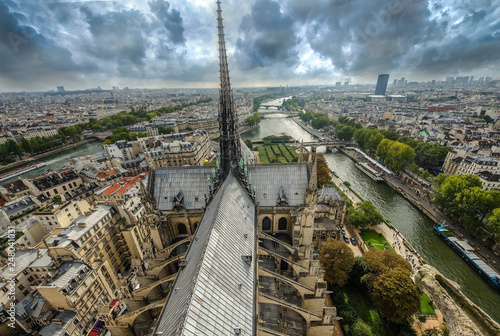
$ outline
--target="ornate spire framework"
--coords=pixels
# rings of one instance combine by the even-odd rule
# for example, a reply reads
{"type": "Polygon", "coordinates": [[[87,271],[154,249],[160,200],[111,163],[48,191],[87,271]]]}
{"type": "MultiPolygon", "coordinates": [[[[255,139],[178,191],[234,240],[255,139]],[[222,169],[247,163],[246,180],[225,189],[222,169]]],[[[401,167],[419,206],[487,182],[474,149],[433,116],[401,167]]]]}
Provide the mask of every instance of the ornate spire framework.
{"type": "Polygon", "coordinates": [[[230,81],[229,71],[227,59],[226,47],[223,28],[223,22],[221,6],[221,2],[217,0],[218,26],[218,33],[220,72],[220,91],[219,112],[218,121],[219,119],[220,138],[221,166],[223,174],[226,175],[233,169],[235,173],[240,169],[241,152],[239,131],[238,126],[238,121],[234,104],[230,81]]]}

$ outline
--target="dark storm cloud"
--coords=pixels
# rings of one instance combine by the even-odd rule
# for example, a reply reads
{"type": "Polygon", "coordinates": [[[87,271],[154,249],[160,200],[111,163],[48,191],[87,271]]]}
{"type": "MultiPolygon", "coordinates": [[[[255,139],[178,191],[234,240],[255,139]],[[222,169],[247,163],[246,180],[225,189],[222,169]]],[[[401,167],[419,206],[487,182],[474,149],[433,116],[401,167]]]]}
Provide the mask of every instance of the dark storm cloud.
{"type": "Polygon", "coordinates": [[[94,13],[89,7],[85,6],[80,9],[85,17],[91,37],[86,42],[85,46],[89,54],[96,55],[107,60],[112,59],[117,61],[117,65],[121,66],[124,64],[143,65],[147,47],[148,41],[146,37],[149,31],[149,26],[143,14],[136,10],[130,10],[114,11],[103,14],[94,13]]]}
{"type": "MultiPolygon", "coordinates": [[[[231,76],[237,86],[239,81],[259,85],[259,81],[300,84],[304,80],[333,81],[352,76],[357,81],[374,80],[379,72],[398,73],[407,77],[434,78],[460,72],[482,75],[500,65],[500,0],[299,0],[224,0],[222,5],[231,76]]],[[[169,82],[216,82],[218,69],[215,1],[189,0],[108,1],[46,0],[0,0],[0,84],[3,88],[13,83],[32,88],[35,83],[64,85],[74,83],[79,86],[89,83],[96,85],[116,84],[127,85],[134,80],[147,84],[169,82]]]]}
{"type": "Polygon", "coordinates": [[[70,51],[57,45],[53,40],[40,34],[32,27],[20,24],[23,21],[27,21],[24,15],[20,13],[10,11],[4,2],[0,2],[0,72],[2,77],[6,77],[11,81],[20,81],[34,79],[47,76],[54,72],[74,70],[83,70],[72,61],[72,55],[70,51]]]}
{"type": "Polygon", "coordinates": [[[152,13],[154,13],[157,18],[166,29],[168,33],[170,40],[176,44],[184,44],[185,42],[183,20],[181,15],[179,11],[174,9],[170,9],[170,4],[168,1],[160,0],[149,1],[148,4],[152,13]]]}
{"type": "Polygon", "coordinates": [[[243,70],[249,70],[258,67],[268,67],[272,68],[278,65],[292,66],[298,62],[298,53],[296,49],[299,39],[295,33],[294,22],[293,18],[283,11],[283,9],[278,2],[270,0],[257,0],[253,6],[250,13],[243,17],[239,30],[241,34],[236,43],[237,51],[236,56],[240,65],[243,70]]]}

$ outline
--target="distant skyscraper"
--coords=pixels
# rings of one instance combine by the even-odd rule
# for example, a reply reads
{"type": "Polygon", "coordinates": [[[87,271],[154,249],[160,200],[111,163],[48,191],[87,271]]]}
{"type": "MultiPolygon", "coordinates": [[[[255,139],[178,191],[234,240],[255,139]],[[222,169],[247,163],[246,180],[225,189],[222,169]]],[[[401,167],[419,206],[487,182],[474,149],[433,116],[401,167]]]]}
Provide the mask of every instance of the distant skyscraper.
{"type": "Polygon", "coordinates": [[[389,78],[389,74],[380,74],[378,77],[378,79],[375,91],[375,95],[385,95],[389,78]]]}
{"type": "Polygon", "coordinates": [[[336,88],[341,88],[342,84],[341,82],[336,82],[336,88]]]}
{"type": "Polygon", "coordinates": [[[393,82],[393,87],[397,87],[397,79],[394,79],[393,82]]]}
{"type": "Polygon", "coordinates": [[[65,90],[64,86],[57,86],[57,92],[65,92],[65,90]]]}

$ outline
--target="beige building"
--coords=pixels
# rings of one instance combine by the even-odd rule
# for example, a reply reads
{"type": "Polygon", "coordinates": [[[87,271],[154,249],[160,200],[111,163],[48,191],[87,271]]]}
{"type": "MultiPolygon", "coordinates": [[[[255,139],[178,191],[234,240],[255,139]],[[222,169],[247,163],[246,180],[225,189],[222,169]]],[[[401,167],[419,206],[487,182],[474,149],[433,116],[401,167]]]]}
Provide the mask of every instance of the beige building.
{"type": "Polygon", "coordinates": [[[104,145],[106,152],[112,157],[124,161],[128,161],[134,159],[136,155],[142,152],[142,148],[138,141],[132,141],[120,140],[114,144],[104,145]]]}
{"type": "Polygon", "coordinates": [[[91,211],[91,208],[89,204],[85,199],[80,201],[71,201],[59,204],[60,203],[52,203],[44,207],[39,209],[33,213],[33,217],[49,232],[57,228],[65,228],[71,225],[76,218],[91,211]]]}
{"type": "Polygon", "coordinates": [[[23,235],[20,238],[16,240],[16,245],[20,247],[26,247],[28,248],[37,246],[42,240],[49,232],[42,224],[35,219],[36,218],[31,217],[16,227],[16,231],[23,235]]]}
{"type": "Polygon", "coordinates": [[[10,270],[9,265],[5,265],[0,271],[0,304],[5,308],[7,303],[10,301],[9,294],[13,295],[16,303],[22,300],[36,288],[36,286],[42,283],[49,273],[54,271],[55,265],[50,257],[46,248],[34,249],[24,250],[18,249],[15,253],[15,262],[14,271],[10,270]]]}
{"type": "Polygon", "coordinates": [[[497,177],[500,173],[500,160],[494,157],[478,156],[461,149],[455,149],[448,153],[443,166],[443,171],[447,176],[455,175],[472,174],[481,175],[480,177],[483,181],[483,188],[487,190],[498,188],[497,177]]]}
{"type": "Polygon", "coordinates": [[[60,195],[64,200],[66,196],[70,196],[72,192],[82,187],[83,183],[81,177],[70,168],[66,168],[53,172],[49,172],[36,177],[30,181],[35,195],[43,194],[46,198],[51,199],[56,195],[60,195]]]}
{"type": "Polygon", "coordinates": [[[57,309],[75,312],[80,327],[79,335],[87,335],[96,320],[97,311],[99,306],[104,305],[108,305],[115,297],[115,282],[116,280],[110,271],[109,265],[105,262],[100,263],[98,267],[93,268],[83,262],[75,261],[64,261],[58,268],[54,276],[47,282],[37,287],[39,293],[48,301],[50,305],[57,309]]]}
{"type": "Polygon", "coordinates": [[[138,139],[142,148],[146,161],[150,169],[152,168],[172,166],[183,166],[187,165],[194,166],[204,165],[203,164],[210,153],[210,139],[207,132],[198,130],[193,132],[172,134],[138,139]]]}

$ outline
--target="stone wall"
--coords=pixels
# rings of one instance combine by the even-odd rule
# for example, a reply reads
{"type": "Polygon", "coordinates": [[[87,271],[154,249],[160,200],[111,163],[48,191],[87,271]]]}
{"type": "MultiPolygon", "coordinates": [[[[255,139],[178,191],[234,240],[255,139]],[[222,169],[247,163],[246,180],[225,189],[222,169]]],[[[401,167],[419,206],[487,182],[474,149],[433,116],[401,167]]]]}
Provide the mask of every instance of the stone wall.
{"type": "Polygon", "coordinates": [[[438,270],[433,267],[425,264],[415,275],[415,282],[418,287],[430,297],[441,312],[448,325],[450,331],[450,335],[471,336],[491,336],[500,335],[500,325],[496,322],[480,308],[471,301],[462,293],[458,284],[444,277],[438,270]]]}

